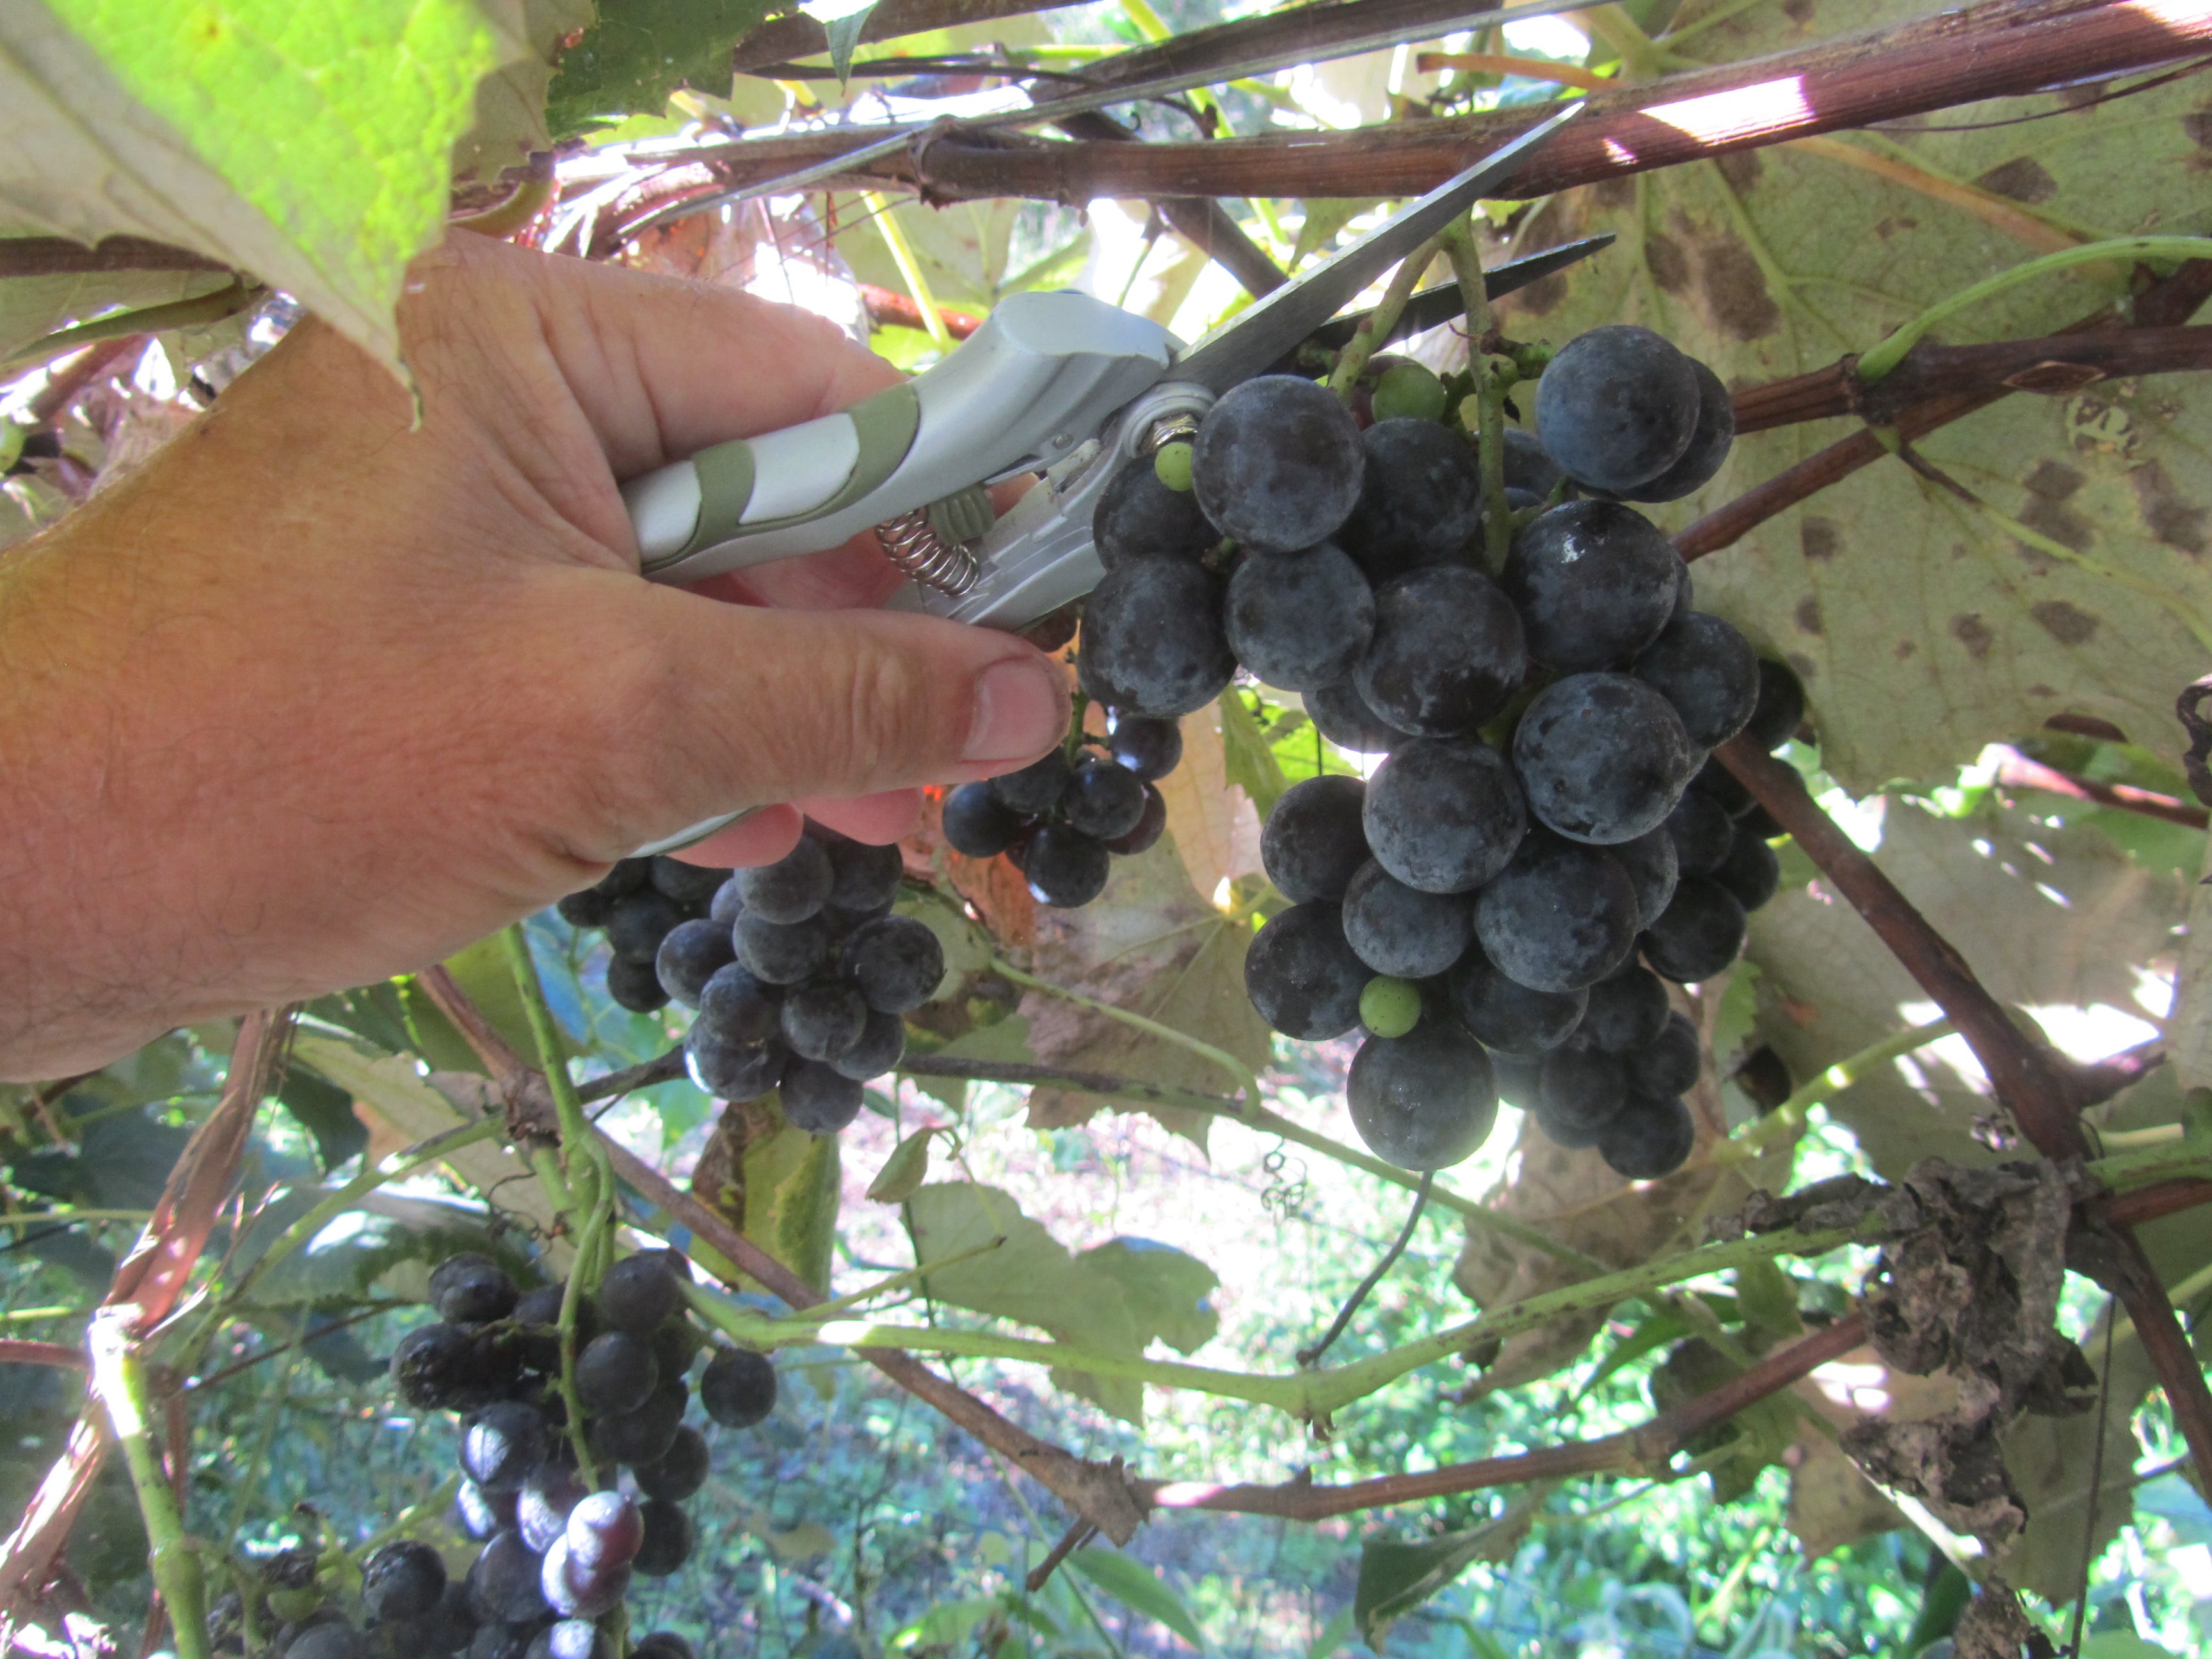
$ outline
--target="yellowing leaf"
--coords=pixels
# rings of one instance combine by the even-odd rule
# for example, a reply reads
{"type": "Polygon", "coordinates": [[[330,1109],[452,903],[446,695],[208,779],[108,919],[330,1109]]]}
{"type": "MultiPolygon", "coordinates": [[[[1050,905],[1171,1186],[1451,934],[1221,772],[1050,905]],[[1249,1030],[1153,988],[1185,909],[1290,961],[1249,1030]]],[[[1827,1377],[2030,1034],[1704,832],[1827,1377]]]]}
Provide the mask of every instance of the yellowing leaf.
{"type": "Polygon", "coordinates": [[[118,233],[148,237],[217,258],[289,293],[395,369],[399,360],[393,313],[407,261],[439,239],[446,213],[450,150],[470,120],[478,80],[521,49],[468,0],[349,0],[345,5],[301,5],[295,0],[191,0],[151,7],[138,0],[76,0],[63,9],[27,0],[0,9],[0,106],[9,110],[9,143],[0,156],[0,216],[22,229],[93,242],[118,233]]]}
{"type": "Polygon", "coordinates": [[[901,1203],[911,1196],[928,1177],[930,1139],[939,1130],[927,1127],[899,1141],[866,1193],[867,1199],[881,1203],[901,1203]]]}
{"type": "Polygon", "coordinates": [[[1211,705],[1182,719],[1183,757],[1176,769],[1158,783],[1167,808],[1167,835],[1190,878],[1191,885],[1203,899],[1214,900],[1222,882],[1259,871],[1259,820],[1251,799],[1229,781],[1219,709],[1211,705]]]}

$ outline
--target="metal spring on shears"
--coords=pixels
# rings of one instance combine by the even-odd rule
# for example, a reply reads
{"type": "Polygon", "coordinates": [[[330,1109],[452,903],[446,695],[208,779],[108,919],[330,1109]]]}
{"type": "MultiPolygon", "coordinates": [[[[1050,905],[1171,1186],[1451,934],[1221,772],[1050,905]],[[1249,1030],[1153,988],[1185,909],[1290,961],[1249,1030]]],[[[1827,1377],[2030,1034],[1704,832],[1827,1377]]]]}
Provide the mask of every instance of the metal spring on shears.
{"type": "Polygon", "coordinates": [[[927,507],[913,509],[877,526],[875,532],[887,558],[896,568],[916,581],[957,598],[974,586],[981,570],[976,558],[963,544],[942,539],[932,525],[927,507]]]}

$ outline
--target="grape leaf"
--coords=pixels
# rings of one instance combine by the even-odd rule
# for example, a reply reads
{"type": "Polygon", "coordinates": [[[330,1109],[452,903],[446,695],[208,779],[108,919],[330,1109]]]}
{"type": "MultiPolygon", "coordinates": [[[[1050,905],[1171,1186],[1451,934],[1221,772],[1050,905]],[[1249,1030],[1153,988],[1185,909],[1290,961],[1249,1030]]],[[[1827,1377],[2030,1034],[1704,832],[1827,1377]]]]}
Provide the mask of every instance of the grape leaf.
{"type": "Polygon", "coordinates": [[[0,9],[0,106],[10,110],[11,143],[0,165],[0,216],[13,231],[66,235],[89,243],[117,233],[146,236],[221,259],[291,294],[396,370],[399,360],[393,313],[406,263],[441,234],[453,144],[468,124],[479,79],[522,49],[469,0],[356,0],[344,7],[300,6],[289,0],[192,0],[151,14],[137,0],[79,0],[64,11],[33,3],[0,9]]]}
{"type": "Polygon", "coordinates": [[[1534,1519],[1535,1505],[1525,1502],[1510,1506],[1502,1516],[1478,1527],[1410,1541],[1379,1536],[1368,1538],[1362,1546],[1352,1616],[1364,1640],[1375,1652],[1382,1652],[1393,1624],[1455,1581],[1469,1565],[1479,1560],[1502,1563],[1510,1559],[1534,1519]]]}
{"type": "Polygon", "coordinates": [[[520,48],[498,71],[485,77],[477,88],[473,124],[455,144],[453,168],[456,179],[487,178],[550,143],[546,121],[548,94],[564,39],[592,23],[592,0],[477,0],[507,40],[520,43],[520,48]]]}
{"type": "MultiPolygon", "coordinates": [[[[1972,758],[1985,741],[2032,731],[2062,710],[2102,716],[2163,754],[2179,749],[2172,698],[2202,668],[2212,580],[2203,559],[2212,515],[2203,459],[2212,441],[2212,402],[2193,376],[2098,385],[2067,398],[2016,395],[1922,440],[1919,453],[2047,544],[2033,546],[1895,459],[1880,460],[1695,565],[1698,599],[1802,672],[1829,770],[1855,794],[1972,758]]],[[[2187,81],[2109,103],[2008,99],[1866,134],[1768,148],[1565,192],[1530,216],[1517,245],[1529,250],[1601,228],[1620,234],[1612,251],[1505,301],[1500,318],[1510,334],[1560,342],[1597,323],[1638,322],[1659,329],[1735,387],[1821,368],[1872,344],[1932,302],[2056,245],[2154,226],[2201,227],[2204,91],[2187,81]]],[[[2125,272],[2093,264],[2026,283],[1945,325],[1947,341],[1996,340],[2040,334],[2099,311],[2123,290],[2125,272]]],[[[1787,7],[1756,6],[1698,37],[1698,57],[1735,59],[1925,12],[1920,0],[1803,0],[1787,7]]],[[[1674,528],[1856,428],[1832,420],[1755,434],[1741,441],[1719,477],[1691,501],[1655,510],[1674,528]]]]}
{"type": "Polygon", "coordinates": [[[785,1120],[778,1098],[772,1094],[753,1102],[727,1103],[693,1171],[691,1188],[696,1195],[738,1228],[745,1237],[824,1294],[829,1287],[840,1197],[840,1140],[836,1135],[817,1136],[793,1128],[785,1120]]]}
{"type": "Polygon", "coordinates": [[[1087,1547],[1072,1552],[1067,1564],[1102,1590],[1136,1611],[1160,1623],[1202,1651],[1206,1645],[1204,1632],[1181,1597],[1155,1570],[1117,1551],[1098,1547],[1087,1547]]]}
{"type": "Polygon", "coordinates": [[[1220,706],[1211,705],[1182,719],[1183,754],[1177,769],[1157,783],[1167,808],[1167,832],[1198,896],[1213,900],[1222,882],[1259,872],[1260,817],[1252,797],[1231,781],[1220,706]]]}
{"type": "Polygon", "coordinates": [[[878,1203],[903,1203],[928,1178],[930,1140],[939,1130],[930,1127],[905,1138],[896,1145],[866,1190],[866,1197],[878,1203]]]}
{"type": "Polygon", "coordinates": [[[548,92],[545,123],[555,141],[571,137],[635,113],[659,114],[673,90],[687,86],[714,96],[727,95],[732,88],[731,50],[771,9],[764,0],[603,0],[597,20],[562,53],[548,92]]]}

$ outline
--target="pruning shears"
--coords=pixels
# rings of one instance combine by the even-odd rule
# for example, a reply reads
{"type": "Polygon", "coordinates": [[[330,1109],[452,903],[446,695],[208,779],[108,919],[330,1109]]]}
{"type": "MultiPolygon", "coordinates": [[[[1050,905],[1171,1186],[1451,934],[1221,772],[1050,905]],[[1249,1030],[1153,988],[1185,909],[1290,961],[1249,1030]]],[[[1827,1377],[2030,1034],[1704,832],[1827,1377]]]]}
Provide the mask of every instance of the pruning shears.
{"type": "MultiPolygon", "coordinates": [[[[1370,283],[1504,182],[1579,106],[1571,104],[1401,210],[1358,241],[1270,294],[1188,348],[1158,324],[1073,291],[1017,293],[1000,302],[972,336],[934,367],[846,410],[768,434],[720,444],[623,485],[647,578],[676,584],[833,547],[872,528],[890,562],[910,578],[891,606],[1018,632],[1087,594],[1103,576],[1091,526],[1100,495],[1121,466],[1191,431],[1220,394],[1255,375],[1293,370],[1303,345],[1342,343],[1363,319],[1335,314],[1370,283]],[[994,516],[988,485],[1029,473],[1042,477],[1004,517],[994,516]]],[[[1607,234],[1532,254],[1486,273],[1486,293],[1494,299],[1583,259],[1612,241],[1607,234]]],[[[1383,343],[1437,325],[1461,312],[1455,285],[1415,294],[1383,343]]],[[[647,852],[685,845],[734,820],[736,815],[686,830],[647,852]]]]}

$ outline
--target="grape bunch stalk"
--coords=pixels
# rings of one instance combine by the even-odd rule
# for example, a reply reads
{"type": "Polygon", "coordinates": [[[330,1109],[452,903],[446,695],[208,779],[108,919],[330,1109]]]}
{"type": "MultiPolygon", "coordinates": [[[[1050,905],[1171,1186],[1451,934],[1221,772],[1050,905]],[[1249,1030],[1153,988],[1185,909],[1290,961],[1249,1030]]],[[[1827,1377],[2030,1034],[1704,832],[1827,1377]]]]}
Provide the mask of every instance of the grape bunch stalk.
{"type": "Polygon", "coordinates": [[[904,874],[899,848],[861,843],[810,822],[793,851],[774,864],[732,872],[661,858],[623,860],[595,885],[560,902],[560,915],[577,927],[605,927],[610,953],[608,992],[621,1006],[647,1013],[673,1002],[696,1012],[684,1042],[688,1072],[700,1089],[726,1102],[749,1102],[777,1090],[787,1121],[814,1135],[838,1133],[859,1115],[866,1082],[892,1072],[906,1050],[905,1014],[933,997],[945,972],[942,944],[924,921],[893,912],[904,874]]]}
{"type": "Polygon", "coordinates": [[[1711,372],[1647,329],[1615,325],[1577,337],[1552,356],[1536,388],[1535,432],[1507,428],[1499,456],[1513,526],[1503,568],[1481,567],[1485,507],[1479,446],[1447,421],[1448,390],[1419,364],[1393,364],[1367,392],[1368,424],[1324,386],[1287,374],[1244,382],[1212,407],[1180,458],[1130,465],[1109,489],[1097,528],[1107,574],[1084,612],[1079,674],[1091,696],[1144,716],[1182,714],[1219,696],[1239,671],[1301,697],[1318,732],[1343,749],[1386,757],[1370,779],[1323,775],[1285,792],[1262,833],[1264,869],[1288,904],[1260,931],[1247,959],[1248,994],[1274,1030],[1308,1042],[1366,1031],[1347,1084],[1353,1124],[1376,1155],[1417,1171],[1458,1163],[1487,1138],[1503,1083],[1560,1145],[1595,1148],[1622,1175],[1649,1179],[1680,1166],[1695,1133],[1684,1094],[1699,1073],[1699,1038],[1665,988],[1721,973],[1742,948],[1746,913],[1771,897],[1778,876],[1771,824],[1710,753],[1748,726],[1771,748],[1795,733],[1804,714],[1802,687],[1721,618],[1696,610],[1687,568],[1636,505],[1686,496],[1716,476],[1734,438],[1729,396],[1711,372]]]}
{"type": "MultiPolygon", "coordinates": [[[[398,1395],[411,1408],[460,1414],[460,1476],[454,1520],[480,1547],[464,1575],[450,1574],[445,1557],[428,1540],[406,1537],[381,1545],[360,1566],[358,1619],[343,1607],[345,1573],[307,1548],[284,1553],[264,1567],[260,1612],[277,1623],[269,1650],[275,1659],[682,1659],[691,1648],[678,1633],[656,1631],[626,1644],[625,1598],[635,1577],[666,1577],[691,1558],[696,1534],[684,1504],[707,1483],[713,1459],[705,1435],[685,1419],[692,1394],[688,1376],[710,1344],[688,1316],[682,1291],[690,1264],[677,1252],[654,1249],[617,1261],[575,1307],[574,1384],[582,1422],[571,1425],[561,1383],[562,1284],[525,1290],[491,1257],[471,1252],[448,1256],[430,1275],[430,1300],[439,1319],[406,1334],[390,1362],[398,1395]],[[586,1478],[572,1427],[588,1449],[593,1479],[586,1478]]],[[[777,1401],[777,1375],[768,1357],[748,1349],[714,1346],[699,1377],[699,1402],[711,1422],[740,1430],[764,1421],[777,1401]]],[[[243,1644],[217,1628],[217,1650],[244,1652],[243,1644]]]]}

